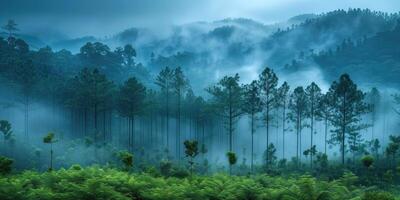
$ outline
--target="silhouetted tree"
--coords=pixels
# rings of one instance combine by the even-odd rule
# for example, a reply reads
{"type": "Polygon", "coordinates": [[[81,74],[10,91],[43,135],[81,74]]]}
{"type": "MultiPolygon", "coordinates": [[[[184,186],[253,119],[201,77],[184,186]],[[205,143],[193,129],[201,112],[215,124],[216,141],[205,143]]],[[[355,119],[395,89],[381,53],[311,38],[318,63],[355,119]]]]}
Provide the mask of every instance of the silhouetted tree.
{"type": "Polygon", "coordinates": [[[110,60],[112,52],[108,46],[102,43],[98,42],[89,42],[80,48],[80,52],[78,55],[85,65],[91,68],[102,68],[107,65],[111,65],[111,60],[110,60]]]}
{"type": "Polygon", "coordinates": [[[305,125],[303,123],[304,118],[306,117],[307,111],[307,98],[304,90],[302,86],[295,88],[293,92],[290,96],[290,100],[289,105],[290,113],[288,114],[289,119],[295,123],[296,135],[296,159],[298,163],[300,160],[300,156],[299,152],[301,152],[301,133],[302,129],[305,125]]]}
{"type": "MultiPolygon", "coordinates": [[[[315,155],[317,154],[316,145],[311,146],[310,148],[305,150],[304,152],[303,150],[303,155],[307,158],[309,155],[310,157],[315,155]]],[[[312,165],[310,162],[310,166],[312,169],[312,165]]]]}
{"type": "Polygon", "coordinates": [[[374,162],[374,158],[370,155],[366,155],[362,157],[361,160],[362,164],[367,168],[370,168],[374,162]]]}
{"type": "MultiPolygon", "coordinates": [[[[313,135],[317,133],[314,133],[314,124],[315,116],[317,116],[319,112],[318,109],[319,109],[318,105],[322,97],[321,90],[318,85],[313,82],[308,86],[307,86],[305,90],[305,94],[307,98],[308,104],[308,110],[307,115],[310,119],[310,148],[311,150],[314,146],[313,135]]],[[[314,154],[310,152],[310,167],[313,168],[313,158],[314,154]]]]}
{"type": "Polygon", "coordinates": [[[339,81],[334,81],[329,89],[332,94],[333,101],[333,114],[331,119],[332,125],[337,129],[333,129],[332,142],[340,144],[340,148],[342,156],[342,164],[345,165],[345,145],[346,137],[351,135],[354,139],[358,138],[359,131],[367,127],[366,125],[361,123],[361,115],[368,112],[368,107],[364,101],[365,94],[360,90],[357,87],[346,73],[339,78],[339,81]]]}
{"type": "Polygon", "coordinates": [[[400,147],[400,136],[392,136],[391,134],[390,138],[390,142],[386,148],[386,152],[385,152],[388,157],[391,157],[390,161],[391,163],[392,168],[395,169],[396,167],[396,157],[399,151],[400,147]]]}
{"type": "Polygon", "coordinates": [[[128,79],[120,88],[118,93],[117,102],[117,109],[120,115],[129,119],[128,145],[131,152],[133,151],[135,127],[135,116],[142,114],[145,110],[146,90],[145,86],[138,82],[134,77],[128,79]]]}
{"type": "Polygon", "coordinates": [[[379,160],[379,150],[381,147],[381,145],[379,139],[374,139],[370,141],[367,141],[367,144],[369,148],[371,153],[375,156],[376,160],[379,160]]]}
{"type": "Polygon", "coordinates": [[[40,78],[38,74],[37,69],[33,64],[32,60],[24,60],[14,67],[13,79],[16,84],[22,95],[20,101],[24,106],[24,124],[25,128],[24,132],[25,136],[25,139],[29,140],[29,128],[30,106],[32,103],[32,98],[34,97],[35,91],[39,78],[40,78]]]}
{"type": "Polygon", "coordinates": [[[3,135],[4,144],[5,152],[7,152],[7,142],[11,137],[12,136],[11,123],[10,123],[6,120],[0,120],[0,131],[3,135]]]}
{"type": "Polygon", "coordinates": [[[6,24],[1,28],[8,32],[10,38],[11,37],[12,37],[13,34],[16,34],[14,33],[20,30],[17,27],[17,23],[16,25],[15,21],[10,19],[10,20],[7,21],[7,24],[6,24]]]}
{"type": "Polygon", "coordinates": [[[50,132],[51,133],[49,133],[43,138],[43,142],[46,144],[50,144],[50,164],[49,171],[52,171],[53,169],[53,144],[57,142],[57,140],[55,140],[55,134],[50,132]]]}
{"type": "Polygon", "coordinates": [[[228,153],[227,151],[226,157],[227,155],[229,166],[229,174],[232,175],[232,166],[236,164],[237,162],[237,157],[235,153],[230,151],[228,153]]]}
{"type": "Polygon", "coordinates": [[[0,174],[3,175],[8,174],[10,173],[12,169],[12,165],[14,161],[12,159],[2,156],[0,156],[0,174]]]}
{"type": "Polygon", "coordinates": [[[324,154],[327,154],[328,132],[328,128],[330,120],[333,114],[333,102],[334,100],[332,96],[333,95],[333,91],[329,91],[321,97],[321,99],[318,105],[318,113],[317,117],[324,121],[324,154]]]}
{"type": "Polygon", "coordinates": [[[189,157],[189,161],[188,161],[190,168],[190,173],[192,176],[193,172],[193,167],[195,163],[194,162],[195,157],[199,154],[198,143],[198,141],[191,141],[187,140],[184,142],[185,150],[186,157],[189,157]]]}
{"type": "Polygon", "coordinates": [[[262,111],[262,102],[260,96],[260,89],[259,85],[257,81],[252,81],[251,83],[244,86],[244,93],[243,106],[244,112],[248,114],[250,117],[251,123],[250,121],[251,135],[251,172],[253,172],[254,158],[254,134],[256,130],[257,114],[262,111]]]}
{"type": "Polygon", "coordinates": [[[243,103],[243,94],[242,89],[239,85],[239,75],[237,74],[234,76],[226,76],[219,81],[216,85],[209,88],[207,90],[212,96],[212,102],[215,108],[216,114],[224,118],[227,122],[226,128],[228,132],[229,136],[229,152],[233,151],[233,133],[235,129],[234,126],[239,118],[243,113],[242,107],[243,103]]]}
{"type": "Polygon", "coordinates": [[[379,90],[377,88],[373,87],[367,94],[366,96],[367,102],[370,106],[371,116],[371,140],[375,139],[374,132],[375,124],[377,119],[381,97],[379,90]]]}
{"type": "Polygon", "coordinates": [[[273,166],[275,163],[277,159],[276,154],[276,149],[274,144],[272,143],[270,144],[269,144],[267,149],[265,150],[264,155],[265,163],[267,163],[266,168],[267,166],[267,169],[273,166]]]}
{"type": "Polygon", "coordinates": [[[128,44],[126,45],[125,45],[123,50],[122,53],[123,58],[124,62],[124,65],[129,67],[133,67],[135,64],[134,58],[136,57],[136,50],[131,46],[133,45],[128,44]]]}
{"type": "Polygon", "coordinates": [[[262,98],[265,117],[266,129],[266,138],[267,142],[266,146],[268,147],[269,143],[269,130],[270,122],[271,118],[270,113],[273,108],[274,105],[276,105],[276,94],[278,78],[277,77],[273,70],[267,67],[266,67],[259,76],[259,78],[262,94],[262,98]]]}
{"type": "Polygon", "coordinates": [[[118,154],[119,159],[120,159],[124,166],[124,170],[127,171],[129,171],[133,166],[133,154],[129,153],[131,152],[125,151],[120,151],[118,154]]]}
{"type": "Polygon", "coordinates": [[[160,72],[156,78],[155,84],[159,86],[161,90],[162,95],[166,98],[164,99],[165,105],[166,125],[166,149],[169,150],[169,118],[170,106],[169,108],[170,94],[172,89],[173,83],[173,77],[174,73],[169,67],[165,67],[164,69],[160,71],[160,72]]]}
{"type": "Polygon", "coordinates": [[[282,158],[285,159],[285,136],[286,130],[287,112],[288,103],[289,97],[289,93],[290,87],[286,81],[278,88],[277,97],[277,102],[278,106],[282,108],[282,151],[282,158]]]}
{"type": "Polygon", "coordinates": [[[180,144],[181,146],[181,105],[182,97],[184,93],[188,86],[188,81],[184,75],[180,67],[178,67],[172,72],[174,73],[173,78],[173,88],[177,99],[176,106],[177,107],[176,112],[176,135],[177,133],[176,141],[176,145],[177,159],[180,160],[180,155],[181,149],[180,144]]]}

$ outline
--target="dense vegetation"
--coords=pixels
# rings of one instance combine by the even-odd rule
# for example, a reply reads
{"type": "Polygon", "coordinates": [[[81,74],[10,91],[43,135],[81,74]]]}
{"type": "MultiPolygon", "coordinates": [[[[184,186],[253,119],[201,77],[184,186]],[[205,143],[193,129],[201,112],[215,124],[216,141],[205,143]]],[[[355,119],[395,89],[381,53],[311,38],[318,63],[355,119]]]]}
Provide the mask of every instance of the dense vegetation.
{"type": "Polygon", "coordinates": [[[400,31],[400,26],[398,25],[391,30],[379,32],[379,33],[370,37],[365,37],[357,40],[345,39],[340,44],[335,47],[305,56],[295,60],[290,64],[285,67],[290,71],[294,71],[303,70],[308,67],[310,62],[313,62],[321,66],[321,70],[328,76],[332,78],[339,75],[344,72],[351,71],[357,81],[365,81],[365,77],[369,77],[368,83],[373,84],[380,84],[384,83],[393,87],[397,87],[398,85],[397,81],[398,73],[399,55],[398,57],[399,48],[392,43],[398,41],[398,35],[400,31]],[[373,76],[370,74],[376,74],[373,76]]]}
{"type": "MultiPolygon", "coordinates": [[[[220,174],[211,176],[196,176],[189,178],[165,178],[146,173],[133,175],[113,169],[102,169],[93,167],[82,169],[78,166],[74,166],[67,170],[61,170],[49,173],[26,172],[10,177],[0,177],[0,198],[4,200],[21,200],[32,199],[50,200],[103,199],[116,200],[141,199],[146,200],[155,199],[196,199],[200,200],[209,199],[219,200],[217,199],[276,200],[322,200],[396,200],[395,195],[369,187],[358,186],[359,182],[358,177],[351,173],[346,173],[340,178],[331,182],[315,179],[308,175],[288,177],[272,177],[265,175],[261,175],[248,177],[228,176],[220,174]]],[[[397,194],[396,188],[389,188],[392,192],[397,194]]]]}
{"type": "MultiPolygon", "coordinates": [[[[312,48],[318,44],[322,46],[319,52],[300,53],[302,58],[285,67],[288,72],[298,72],[311,62],[319,64],[333,81],[328,84],[314,82],[304,85],[296,85],[276,73],[273,68],[263,67],[254,80],[243,82],[239,73],[223,76],[205,88],[193,83],[193,74],[187,75],[186,70],[204,73],[199,68],[193,69],[192,56],[200,58],[198,63],[204,64],[198,54],[189,52],[163,56],[151,54],[149,62],[139,63],[136,49],[130,44],[112,49],[102,42],[89,42],[81,47],[79,53],[72,53],[66,50],[54,51],[48,46],[34,50],[17,35],[17,24],[11,20],[4,27],[8,35],[0,40],[0,106],[0,129],[2,144],[0,148],[0,199],[384,199],[395,199],[400,181],[400,137],[397,133],[400,101],[397,90],[378,89],[373,82],[359,86],[346,71],[359,72],[358,78],[373,73],[391,83],[396,81],[398,54],[398,46],[393,45],[400,29],[397,23],[398,16],[356,9],[347,11],[336,11],[307,20],[284,31],[279,30],[261,44],[262,48],[274,48],[281,57],[278,65],[296,56],[295,52],[278,53],[290,47],[280,45],[287,38],[294,38],[300,32],[309,32],[309,41],[298,42],[296,49],[312,48]],[[324,31],[335,30],[338,16],[345,19],[352,16],[369,26],[346,24],[346,29],[354,28],[349,37],[356,40],[362,33],[369,32],[356,46],[348,39],[339,44],[347,35],[335,35],[331,45],[322,45],[324,31]],[[373,63],[385,62],[389,74],[373,63]],[[359,71],[357,62],[369,67],[359,71]],[[339,45],[335,52],[328,49],[339,45]],[[349,67],[339,69],[340,64],[349,67]],[[378,56],[370,59],[372,53],[378,56]]],[[[210,31],[204,39],[229,42],[237,30],[232,26],[223,26],[210,31]]],[[[253,51],[238,45],[229,51],[230,57],[253,51]]],[[[244,19],[241,23],[250,23],[244,19]]]]}

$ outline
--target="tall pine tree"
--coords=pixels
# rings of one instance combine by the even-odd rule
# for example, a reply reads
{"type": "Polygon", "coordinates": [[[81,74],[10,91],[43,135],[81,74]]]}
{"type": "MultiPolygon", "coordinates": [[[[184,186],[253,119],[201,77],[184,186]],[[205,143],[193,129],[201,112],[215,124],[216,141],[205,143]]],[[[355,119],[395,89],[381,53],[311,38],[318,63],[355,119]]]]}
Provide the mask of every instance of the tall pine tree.
{"type": "MultiPolygon", "coordinates": [[[[263,70],[263,72],[259,75],[259,79],[262,93],[262,97],[264,113],[265,122],[266,130],[266,142],[267,142],[266,146],[267,148],[270,142],[269,139],[269,133],[270,121],[272,120],[271,111],[274,107],[276,104],[276,95],[278,78],[277,77],[273,70],[267,67],[263,70]]],[[[268,154],[266,159],[268,160],[268,154]]]]}
{"type": "Polygon", "coordinates": [[[251,83],[244,86],[244,103],[243,108],[245,113],[249,115],[250,119],[251,137],[251,172],[253,172],[254,158],[254,134],[256,130],[257,114],[262,111],[262,102],[260,96],[260,89],[259,85],[257,81],[252,81],[251,83]]]}
{"type": "Polygon", "coordinates": [[[366,128],[366,125],[362,123],[362,115],[368,112],[368,107],[364,100],[365,95],[350,78],[348,74],[344,74],[340,76],[339,81],[334,81],[329,89],[332,94],[333,109],[331,121],[335,129],[333,130],[332,141],[336,144],[340,144],[341,155],[342,159],[341,159],[343,166],[345,163],[346,139],[350,136],[356,138],[354,135],[358,133],[362,129],[366,128]]]}

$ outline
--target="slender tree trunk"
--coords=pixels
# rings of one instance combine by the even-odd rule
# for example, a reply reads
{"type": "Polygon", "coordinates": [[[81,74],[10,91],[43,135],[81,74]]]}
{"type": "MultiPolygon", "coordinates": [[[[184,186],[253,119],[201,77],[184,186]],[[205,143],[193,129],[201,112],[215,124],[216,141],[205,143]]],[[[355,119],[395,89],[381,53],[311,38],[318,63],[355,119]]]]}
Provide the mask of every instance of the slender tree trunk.
{"type": "Polygon", "coordinates": [[[3,140],[4,144],[4,155],[7,156],[8,156],[7,147],[6,135],[4,133],[4,138],[3,136],[4,142],[3,140]]]}
{"type": "Polygon", "coordinates": [[[95,136],[94,138],[96,139],[97,131],[98,131],[97,122],[98,121],[97,118],[98,117],[97,114],[97,104],[94,104],[94,122],[95,136]]]}
{"type": "Polygon", "coordinates": [[[346,94],[344,94],[343,99],[343,114],[342,135],[341,147],[342,155],[342,164],[344,167],[345,163],[345,138],[346,122],[346,108],[345,110],[346,102],[346,94]]]}
{"type": "MultiPolygon", "coordinates": [[[[270,109],[269,100],[269,92],[267,92],[266,97],[267,98],[266,103],[267,101],[266,108],[266,143],[267,141],[266,147],[268,150],[269,140],[269,113],[270,109]]],[[[268,165],[269,156],[267,152],[266,157],[266,165],[268,165]]]]}
{"type": "Polygon", "coordinates": [[[180,156],[181,150],[181,140],[180,136],[181,122],[181,93],[179,89],[178,96],[178,103],[177,108],[178,106],[177,117],[177,128],[176,126],[177,132],[177,141],[176,139],[177,151],[176,149],[177,153],[178,161],[182,160],[181,159],[181,154],[180,156]]]}
{"type": "Polygon", "coordinates": [[[167,95],[166,104],[166,148],[168,152],[169,150],[169,93],[168,89],[169,90],[167,86],[167,91],[166,95],[167,93],[166,97],[167,95]]]}
{"type": "Polygon", "coordinates": [[[153,125],[154,115],[152,111],[150,114],[150,146],[152,150],[154,143],[153,129],[153,125]]]}
{"type": "MultiPolygon", "coordinates": [[[[204,151],[206,147],[205,140],[205,123],[203,120],[202,125],[202,149],[203,147],[202,151],[203,149],[204,151]]],[[[204,161],[205,152],[203,151],[202,154],[203,159],[204,161]]]]}
{"type": "Polygon", "coordinates": [[[299,135],[300,125],[299,121],[300,117],[299,118],[299,113],[297,110],[296,123],[296,155],[297,167],[299,164],[299,135]]]}
{"type": "Polygon", "coordinates": [[[232,128],[233,128],[232,122],[233,124],[232,112],[232,108],[230,104],[229,111],[229,151],[233,152],[232,151],[233,143],[233,135],[232,137],[233,132],[232,128]]]}
{"type": "Polygon", "coordinates": [[[299,130],[299,158],[300,160],[299,161],[301,165],[302,155],[302,117],[300,114],[299,123],[299,127],[300,125],[299,130]]]}
{"type": "Polygon", "coordinates": [[[84,111],[84,133],[86,137],[87,135],[87,108],[85,108],[84,111]]]}
{"type": "Polygon", "coordinates": [[[27,101],[25,105],[25,136],[27,141],[29,141],[29,103],[27,98],[26,102],[27,101]]]}
{"type": "Polygon", "coordinates": [[[133,152],[135,144],[135,116],[132,116],[132,124],[131,129],[132,127],[131,135],[132,133],[131,138],[132,142],[131,140],[132,147],[131,145],[131,151],[133,152]]]}
{"type": "Polygon", "coordinates": [[[94,107],[94,130],[95,128],[94,133],[94,149],[96,161],[98,157],[96,156],[98,156],[97,153],[97,137],[98,133],[97,130],[98,132],[97,125],[97,105],[95,102],[94,107]]]}
{"type": "Polygon", "coordinates": [[[313,154],[314,152],[312,151],[313,145],[313,139],[314,131],[313,133],[314,129],[313,130],[314,126],[314,100],[312,96],[311,109],[311,133],[310,137],[311,141],[309,142],[311,142],[310,149],[310,166],[312,170],[313,166],[313,154]]]}
{"type": "Polygon", "coordinates": [[[233,142],[233,111],[232,104],[231,100],[232,102],[231,93],[231,89],[229,86],[229,102],[230,100],[229,105],[229,151],[232,152],[233,142]]]}
{"type": "Polygon", "coordinates": [[[112,142],[113,140],[113,136],[112,138],[113,134],[113,130],[112,132],[113,128],[113,111],[114,110],[110,109],[109,114],[109,141],[112,142]]]}
{"type": "Polygon", "coordinates": [[[284,100],[283,109],[282,124],[282,138],[283,136],[282,141],[282,158],[285,159],[285,133],[286,117],[286,100],[284,100]]]}
{"type": "Polygon", "coordinates": [[[325,117],[325,132],[324,147],[324,152],[326,156],[327,154],[327,139],[328,125],[328,119],[329,118],[325,117]]]}
{"type": "Polygon", "coordinates": [[[106,141],[106,110],[104,110],[103,113],[103,143],[107,142],[106,141]]]}
{"type": "Polygon", "coordinates": [[[54,144],[50,143],[51,150],[50,153],[50,171],[54,170],[53,169],[53,145],[54,144]]]}
{"type": "Polygon", "coordinates": [[[251,172],[253,173],[254,157],[254,131],[255,133],[254,128],[254,112],[252,112],[251,115],[251,172]]]}

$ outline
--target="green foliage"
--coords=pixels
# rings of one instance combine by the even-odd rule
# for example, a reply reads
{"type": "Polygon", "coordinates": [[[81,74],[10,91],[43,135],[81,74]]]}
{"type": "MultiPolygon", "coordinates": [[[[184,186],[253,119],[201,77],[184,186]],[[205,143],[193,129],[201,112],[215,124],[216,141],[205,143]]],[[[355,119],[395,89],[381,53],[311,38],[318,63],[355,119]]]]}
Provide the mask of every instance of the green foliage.
{"type": "Polygon", "coordinates": [[[3,156],[0,156],[0,174],[7,174],[11,172],[12,168],[13,160],[3,156]]]}
{"type": "Polygon", "coordinates": [[[3,135],[5,140],[8,140],[11,136],[12,132],[11,127],[11,123],[10,123],[6,120],[0,120],[0,133],[1,131],[3,135]]]}
{"type": "Polygon", "coordinates": [[[269,167],[274,164],[275,164],[276,160],[277,160],[276,153],[276,149],[274,144],[272,143],[270,143],[264,153],[264,158],[266,162],[268,167],[269,167]]]}
{"type": "Polygon", "coordinates": [[[339,182],[343,185],[348,188],[354,187],[354,185],[358,182],[359,178],[354,174],[351,172],[345,172],[343,175],[338,181],[339,182]]]}
{"type": "Polygon", "coordinates": [[[185,142],[184,140],[185,151],[186,157],[188,157],[190,158],[188,162],[190,166],[190,172],[192,175],[193,171],[193,168],[194,164],[195,164],[193,159],[199,154],[198,143],[198,141],[192,141],[186,140],[185,142]]]}
{"type": "Polygon", "coordinates": [[[317,154],[316,145],[313,145],[311,148],[307,149],[304,151],[303,150],[303,155],[307,157],[308,156],[312,156],[316,154],[317,154]]]}
{"type": "Polygon", "coordinates": [[[119,152],[118,156],[121,161],[124,165],[124,169],[128,171],[133,167],[133,154],[129,153],[131,152],[126,151],[123,151],[119,152]]]}
{"type": "Polygon", "coordinates": [[[237,157],[235,153],[233,152],[227,152],[226,156],[227,156],[229,164],[229,165],[233,165],[236,164],[237,160],[237,157]]]}
{"type": "Polygon", "coordinates": [[[183,167],[174,165],[170,160],[163,159],[160,163],[160,174],[165,177],[174,177],[181,178],[188,177],[191,173],[184,168],[183,167]]]}
{"type": "Polygon", "coordinates": [[[303,87],[299,86],[300,87],[296,87],[290,97],[289,105],[290,113],[288,113],[288,117],[291,121],[295,123],[294,125],[296,136],[296,158],[298,162],[299,160],[300,152],[300,135],[301,131],[305,125],[302,119],[306,116],[307,112],[307,98],[304,91],[303,87]]]}
{"type": "Polygon", "coordinates": [[[50,144],[50,162],[49,171],[52,171],[53,167],[53,143],[57,142],[57,140],[55,140],[55,134],[51,132],[49,133],[44,137],[43,138],[43,143],[48,144],[50,144]]]}
{"type": "Polygon", "coordinates": [[[70,169],[73,170],[82,170],[82,167],[79,165],[75,164],[71,166],[70,169]]]}
{"type": "Polygon", "coordinates": [[[169,160],[163,159],[162,161],[161,159],[160,165],[160,169],[161,175],[165,176],[169,176],[171,172],[172,168],[172,164],[169,160]]]}
{"type": "Polygon", "coordinates": [[[328,157],[327,155],[322,153],[318,153],[316,156],[316,160],[314,161],[316,166],[315,165],[317,171],[322,172],[326,172],[328,167],[328,157]]]}
{"type": "Polygon", "coordinates": [[[361,158],[361,161],[366,168],[367,168],[371,167],[374,162],[374,158],[372,157],[373,156],[367,155],[361,158]]]}
{"type": "Polygon", "coordinates": [[[362,200],[395,200],[395,197],[391,194],[387,192],[379,191],[368,191],[363,195],[362,200]]]}
{"type": "Polygon", "coordinates": [[[198,147],[198,142],[196,141],[192,141],[186,140],[185,142],[184,140],[185,149],[185,153],[187,157],[189,157],[193,158],[197,156],[199,152],[198,147]]]}
{"type": "Polygon", "coordinates": [[[361,121],[361,116],[369,111],[368,107],[364,101],[365,95],[357,86],[351,79],[348,74],[344,74],[340,76],[339,81],[334,81],[331,86],[328,93],[330,93],[331,98],[333,98],[332,102],[334,102],[333,107],[333,111],[330,122],[334,126],[334,130],[332,130],[332,143],[340,145],[341,156],[342,164],[345,165],[345,158],[346,146],[345,142],[347,141],[350,149],[354,154],[356,150],[357,151],[362,139],[360,133],[361,130],[369,127],[361,121]]]}
{"type": "Polygon", "coordinates": [[[129,78],[120,88],[117,99],[117,109],[121,116],[130,118],[134,117],[134,116],[142,113],[145,107],[144,106],[145,104],[146,90],[145,86],[140,83],[136,78],[129,78]]]}
{"type": "Polygon", "coordinates": [[[54,140],[55,134],[51,132],[49,133],[44,137],[43,138],[43,142],[47,144],[54,143],[54,140]]]}
{"type": "Polygon", "coordinates": [[[271,177],[263,175],[250,177],[228,176],[219,174],[212,176],[195,176],[191,178],[155,177],[145,173],[139,174],[131,174],[113,169],[90,167],[77,170],[73,168],[60,170],[49,173],[41,173],[29,171],[7,177],[0,177],[0,199],[9,200],[37,199],[54,200],[98,199],[125,200],[131,199],[154,200],[163,200],[168,199],[181,200],[188,199],[201,200],[205,199],[222,200],[235,200],[239,199],[248,200],[348,200],[352,199],[381,200],[389,200],[394,198],[389,194],[382,192],[368,192],[364,194],[360,188],[349,188],[340,181],[327,182],[318,180],[309,176],[293,177],[271,177]]]}
{"type": "Polygon", "coordinates": [[[239,118],[243,113],[243,88],[240,86],[239,81],[240,77],[238,73],[233,76],[226,76],[221,79],[217,84],[207,89],[207,92],[212,96],[211,100],[211,104],[213,107],[216,114],[222,117],[226,120],[226,124],[225,128],[229,134],[229,151],[233,151],[233,134],[235,129],[234,126],[239,118]]]}

